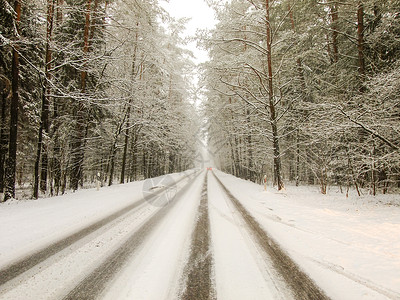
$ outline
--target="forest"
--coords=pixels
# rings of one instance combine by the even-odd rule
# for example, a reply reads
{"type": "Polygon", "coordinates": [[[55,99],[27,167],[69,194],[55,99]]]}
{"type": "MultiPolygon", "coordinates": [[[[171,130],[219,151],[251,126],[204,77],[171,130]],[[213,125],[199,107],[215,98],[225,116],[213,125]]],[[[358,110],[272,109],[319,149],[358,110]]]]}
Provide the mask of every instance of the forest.
{"type": "Polygon", "coordinates": [[[68,189],[75,190],[99,179],[103,185],[110,185],[114,182],[122,183],[184,170],[192,166],[196,143],[194,134],[198,125],[189,100],[191,87],[189,79],[192,65],[188,51],[182,48],[183,42],[179,34],[183,26],[169,16],[157,1],[141,0],[130,1],[90,0],[0,0],[0,75],[1,109],[0,166],[0,190],[4,192],[4,201],[16,197],[16,189],[24,190],[25,196],[37,198],[41,195],[59,195],[68,189]]]}
{"type": "Polygon", "coordinates": [[[205,111],[208,124],[209,146],[221,170],[249,180],[261,182],[265,175],[279,190],[283,189],[285,180],[295,184],[318,184],[323,195],[327,192],[327,186],[336,185],[345,194],[353,187],[359,195],[366,192],[373,195],[396,191],[400,185],[400,1],[361,0],[332,1],[318,0],[251,0],[243,1],[233,0],[223,6],[219,1],[210,1],[217,14],[218,24],[212,32],[200,34],[203,38],[202,45],[210,52],[210,59],[203,67],[204,72],[202,78],[206,95],[205,111]]]}
{"type": "Polygon", "coordinates": [[[261,182],[265,176],[279,190],[284,189],[286,181],[295,184],[317,184],[324,195],[330,185],[336,185],[346,194],[352,187],[360,194],[366,191],[371,194],[397,192],[400,185],[400,0],[363,0],[256,0],[206,1],[214,9],[218,23],[213,30],[199,31],[196,37],[199,47],[208,50],[210,60],[202,64],[199,75],[194,75],[195,66],[181,36],[185,20],[174,20],[156,0],[0,0],[0,95],[1,99],[0,152],[0,189],[3,193],[2,202],[15,198],[18,191],[26,198],[61,194],[68,190],[76,190],[97,181],[104,185],[134,181],[193,168],[198,155],[199,140],[206,139],[209,153],[220,170],[248,180],[261,182]],[[199,89],[203,100],[200,105],[193,105],[199,89]],[[200,76],[199,87],[193,87],[193,76],[200,76]]]}

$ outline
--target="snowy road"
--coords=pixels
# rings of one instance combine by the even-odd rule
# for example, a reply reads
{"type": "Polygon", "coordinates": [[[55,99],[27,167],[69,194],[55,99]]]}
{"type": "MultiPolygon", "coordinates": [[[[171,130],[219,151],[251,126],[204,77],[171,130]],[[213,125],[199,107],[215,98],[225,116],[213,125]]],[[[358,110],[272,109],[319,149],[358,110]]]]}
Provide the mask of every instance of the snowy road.
{"type": "MultiPolygon", "coordinates": [[[[299,267],[280,246],[263,228],[262,217],[252,214],[232,193],[220,179],[222,173],[202,172],[196,175],[192,173],[168,175],[175,190],[172,195],[169,188],[150,189],[157,192],[138,196],[146,183],[122,185],[98,191],[85,192],[86,199],[77,193],[64,202],[62,197],[51,202],[23,203],[20,208],[14,203],[8,207],[0,207],[16,215],[4,215],[0,233],[13,244],[0,244],[0,299],[219,299],[329,299],[304,270],[299,267]],[[76,228],[74,218],[61,217],[65,210],[73,212],[71,205],[76,205],[75,198],[82,202],[85,212],[75,208],[75,214],[86,220],[76,228]],[[21,222],[19,237],[7,236],[3,226],[12,227],[12,222],[21,222]],[[29,226],[45,221],[59,230],[58,235],[48,226],[29,232],[29,226]],[[32,250],[23,254],[18,248],[26,249],[34,245],[32,250]],[[58,212],[50,210],[57,201],[58,212]],[[102,209],[98,212],[93,203],[97,203],[102,209]],[[92,202],[90,195],[97,198],[97,202],[92,202]],[[22,217],[32,216],[22,223],[22,217]],[[160,198],[169,201],[160,203],[160,198]],[[41,213],[34,215],[38,209],[41,213]]],[[[155,182],[166,182],[163,178],[155,182]]]]}
{"type": "Polygon", "coordinates": [[[2,270],[0,293],[1,299],[132,299],[197,299],[201,298],[238,299],[291,299],[290,290],[279,275],[273,274],[272,267],[253,239],[249,230],[245,225],[214,177],[209,171],[187,181],[184,177],[177,181],[177,193],[166,206],[149,205],[151,199],[140,199],[104,218],[15,262],[2,270]]]}
{"type": "MultiPolygon", "coordinates": [[[[65,292],[70,290],[69,295],[77,295],[82,298],[87,296],[77,294],[82,285],[87,292],[89,291],[88,278],[92,285],[96,282],[96,287],[92,287],[90,294],[94,297],[101,292],[100,283],[104,286],[111,277],[112,272],[116,273],[133,250],[129,247],[138,247],[152,229],[174,205],[168,205],[164,207],[149,204],[150,196],[140,199],[110,215],[103,218],[55,242],[32,253],[1,268],[1,277],[0,298],[5,299],[59,299],[64,297],[65,292]],[[97,276],[94,281],[92,279],[95,272],[97,276]],[[112,261],[114,257],[118,257],[117,261],[112,261]],[[102,269],[107,269],[105,273],[102,269]]],[[[188,185],[186,179],[187,175],[177,180],[177,187],[182,190],[176,195],[177,199],[188,185]]],[[[161,190],[155,195],[160,194],[161,190]]]]}
{"type": "MultiPolygon", "coordinates": [[[[267,233],[232,193],[223,184],[214,174],[215,181],[216,179],[223,194],[210,196],[210,199],[215,199],[215,205],[217,212],[227,220],[225,230],[220,230],[222,226],[218,222],[215,226],[216,236],[224,237],[225,241],[221,244],[220,257],[216,256],[216,269],[218,270],[218,263],[227,257],[228,249],[233,254],[231,258],[221,269],[226,271],[220,278],[223,287],[220,294],[224,294],[227,290],[230,294],[222,297],[224,299],[318,299],[329,299],[324,293],[298,266],[267,233]],[[233,279],[226,279],[234,273],[233,279]],[[239,288],[231,289],[232,285],[239,288]],[[225,246],[230,243],[230,248],[225,246]],[[226,201],[223,204],[222,198],[226,201]]],[[[219,188],[210,188],[212,192],[219,188]]],[[[218,271],[217,272],[217,283],[218,281],[218,271]]]]}
{"type": "Polygon", "coordinates": [[[214,251],[216,282],[217,295],[222,299],[289,299],[287,293],[281,293],[283,284],[278,281],[274,278],[269,270],[268,260],[264,261],[263,255],[257,248],[248,231],[246,226],[239,213],[234,208],[227,196],[219,186],[214,176],[210,176],[209,181],[209,199],[213,247],[214,251]]]}

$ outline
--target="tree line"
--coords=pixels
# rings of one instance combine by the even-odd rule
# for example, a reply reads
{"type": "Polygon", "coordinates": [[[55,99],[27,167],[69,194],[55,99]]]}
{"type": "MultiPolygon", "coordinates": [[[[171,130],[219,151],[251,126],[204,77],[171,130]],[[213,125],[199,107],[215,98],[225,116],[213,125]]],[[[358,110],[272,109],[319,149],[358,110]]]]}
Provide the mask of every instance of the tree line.
{"type": "Polygon", "coordinates": [[[42,195],[57,195],[69,189],[76,190],[85,184],[98,180],[110,186],[115,180],[121,183],[184,170],[192,166],[195,148],[196,117],[189,100],[191,87],[187,79],[192,68],[187,51],[182,48],[183,42],[179,36],[183,26],[167,14],[156,0],[145,1],[99,0],[14,0],[0,0],[0,92],[1,98],[0,155],[0,191],[4,193],[4,200],[15,198],[16,189],[28,186],[34,199],[42,195]]]}
{"type": "Polygon", "coordinates": [[[400,1],[360,0],[335,1],[319,0],[233,0],[223,4],[219,1],[210,1],[215,9],[219,22],[214,30],[201,35],[203,46],[210,52],[210,61],[204,64],[203,80],[207,102],[204,106],[204,112],[209,124],[209,144],[220,168],[237,176],[259,182],[266,173],[279,190],[284,188],[284,180],[300,183],[319,184],[322,193],[326,193],[328,185],[336,185],[347,192],[352,185],[360,195],[363,187],[374,195],[379,191],[385,193],[400,187],[400,5],[400,1]]]}

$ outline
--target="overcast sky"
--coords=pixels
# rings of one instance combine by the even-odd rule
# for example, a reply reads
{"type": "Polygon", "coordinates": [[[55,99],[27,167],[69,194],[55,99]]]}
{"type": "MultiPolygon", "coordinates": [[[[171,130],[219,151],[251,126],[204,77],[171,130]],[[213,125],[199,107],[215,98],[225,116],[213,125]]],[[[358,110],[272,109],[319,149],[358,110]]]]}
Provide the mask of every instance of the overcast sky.
{"type": "MultiPolygon", "coordinates": [[[[187,36],[194,35],[197,29],[209,29],[213,27],[216,22],[214,18],[214,14],[212,9],[206,4],[204,0],[169,0],[169,4],[165,1],[161,1],[162,6],[170,13],[170,15],[176,18],[180,18],[184,17],[191,18],[187,25],[187,29],[184,34],[187,36]]],[[[207,54],[206,52],[196,48],[196,43],[194,42],[187,46],[192,51],[196,57],[196,62],[204,62],[207,58],[207,54]]]]}

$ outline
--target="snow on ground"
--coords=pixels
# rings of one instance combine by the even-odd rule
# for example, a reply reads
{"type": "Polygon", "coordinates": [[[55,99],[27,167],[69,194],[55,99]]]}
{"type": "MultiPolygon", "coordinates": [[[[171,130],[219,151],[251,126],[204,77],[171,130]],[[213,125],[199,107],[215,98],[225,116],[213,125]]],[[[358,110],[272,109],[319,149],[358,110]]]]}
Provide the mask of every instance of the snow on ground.
{"type": "Polygon", "coordinates": [[[347,200],[344,194],[333,192],[327,195],[321,195],[315,187],[287,187],[286,192],[278,192],[269,186],[266,192],[262,186],[216,171],[221,180],[252,214],[266,230],[325,291],[332,299],[400,299],[400,206],[394,204],[400,204],[400,195],[383,195],[375,198],[371,196],[351,196],[347,200]]]}
{"type": "Polygon", "coordinates": [[[289,299],[283,288],[278,290],[276,282],[268,271],[270,265],[266,265],[261,254],[258,251],[247,231],[238,212],[234,210],[227,196],[220,187],[214,177],[210,174],[209,178],[208,191],[210,216],[211,236],[215,267],[215,278],[217,299],[239,300],[244,299],[289,299]]]}
{"type": "MultiPolygon", "coordinates": [[[[138,181],[122,185],[115,185],[108,187],[104,187],[97,191],[94,189],[80,190],[74,193],[60,196],[35,200],[13,201],[0,204],[0,268],[52,242],[70,234],[84,227],[129,205],[143,197],[143,187],[149,188],[148,181],[138,181]]],[[[170,178],[176,180],[189,173],[185,172],[166,175],[170,178]]],[[[157,179],[153,179],[152,182],[159,182],[168,181],[162,176],[157,179]]]]}

